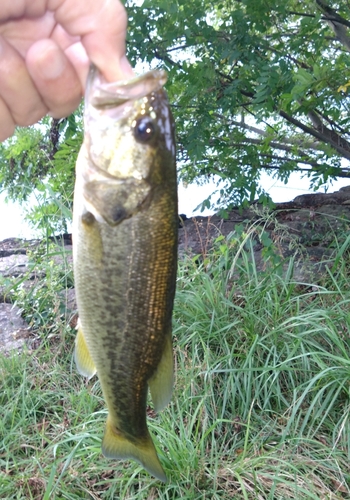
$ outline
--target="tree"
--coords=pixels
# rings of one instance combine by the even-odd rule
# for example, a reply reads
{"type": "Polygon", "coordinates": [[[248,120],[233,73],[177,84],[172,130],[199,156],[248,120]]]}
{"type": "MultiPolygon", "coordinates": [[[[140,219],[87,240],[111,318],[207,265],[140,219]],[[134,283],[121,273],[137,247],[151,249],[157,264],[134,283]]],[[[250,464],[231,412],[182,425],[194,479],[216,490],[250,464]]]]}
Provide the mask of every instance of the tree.
{"type": "MultiPolygon", "coordinates": [[[[129,15],[128,54],[134,64],[166,68],[169,74],[167,88],[177,127],[179,177],[186,182],[206,182],[216,174],[225,182],[220,189],[219,206],[226,207],[265,196],[258,182],[262,171],[266,169],[286,183],[292,171],[299,170],[309,177],[311,186],[317,188],[330,179],[350,176],[350,120],[348,95],[350,88],[350,17],[347,3],[343,0],[335,3],[324,0],[198,0],[170,2],[166,0],[144,0],[142,4],[129,0],[126,5],[129,15]]],[[[0,148],[0,185],[8,189],[11,197],[24,199],[34,186],[46,193],[47,204],[62,206],[70,208],[72,200],[73,168],[82,137],[81,116],[80,112],[59,123],[45,119],[40,127],[18,131],[16,136],[0,148]]]]}
{"type": "Polygon", "coordinates": [[[262,192],[258,185],[262,169],[271,170],[275,176],[286,182],[292,171],[299,170],[308,175],[312,186],[316,188],[332,177],[350,177],[349,161],[350,157],[349,111],[350,19],[347,1],[329,5],[326,0],[220,0],[216,3],[206,0],[180,0],[176,3],[159,0],[145,0],[141,6],[129,5],[129,52],[134,63],[140,60],[153,65],[165,66],[169,73],[168,90],[177,124],[180,176],[187,182],[204,179],[216,174],[225,181],[225,188],[221,190],[220,203],[224,206],[241,202],[243,198],[253,199],[262,192]]]}

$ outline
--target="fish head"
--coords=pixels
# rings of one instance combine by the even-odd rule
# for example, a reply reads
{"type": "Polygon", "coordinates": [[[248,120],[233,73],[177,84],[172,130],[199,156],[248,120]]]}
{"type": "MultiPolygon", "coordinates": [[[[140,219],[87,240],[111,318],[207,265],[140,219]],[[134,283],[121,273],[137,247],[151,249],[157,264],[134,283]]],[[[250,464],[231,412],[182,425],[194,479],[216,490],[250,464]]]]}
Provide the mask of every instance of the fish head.
{"type": "Polygon", "coordinates": [[[121,179],[131,178],[146,179],[150,176],[154,156],[159,154],[159,150],[175,155],[174,126],[166,95],[162,87],[166,81],[166,73],[162,71],[152,71],[127,81],[109,83],[103,82],[101,76],[96,69],[92,67],[87,85],[85,115],[85,139],[88,143],[90,158],[97,167],[109,175],[121,179]]]}
{"type": "MultiPolygon", "coordinates": [[[[104,220],[113,225],[119,223],[122,219],[132,216],[151,196],[155,188],[167,183],[170,175],[176,181],[174,124],[166,94],[162,87],[166,81],[166,73],[162,71],[152,71],[129,80],[110,83],[105,82],[97,69],[92,66],[88,79],[85,100],[84,126],[85,130],[83,150],[84,158],[82,175],[84,179],[83,191],[90,212],[98,219],[100,215],[104,220]]],[[[77,164],[77,177],[80,169],[77,164]]]]}

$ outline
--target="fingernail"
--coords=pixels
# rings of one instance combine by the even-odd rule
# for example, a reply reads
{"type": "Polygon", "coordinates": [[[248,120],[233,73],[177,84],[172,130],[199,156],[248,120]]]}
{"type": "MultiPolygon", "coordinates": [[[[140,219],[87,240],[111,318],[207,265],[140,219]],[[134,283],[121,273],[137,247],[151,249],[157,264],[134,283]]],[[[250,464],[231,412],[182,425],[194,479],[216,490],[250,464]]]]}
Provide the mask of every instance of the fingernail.
{"type": "Polygon", "coordinates": [[[39,70],[43,78],[51,80],[56,79],[61,76],[66,66],[66,60],[64,55],[60,51],[55,48],[50,47],[44,51],[41,55],[41,57],[38,61],[39,66],[39,70]]]}

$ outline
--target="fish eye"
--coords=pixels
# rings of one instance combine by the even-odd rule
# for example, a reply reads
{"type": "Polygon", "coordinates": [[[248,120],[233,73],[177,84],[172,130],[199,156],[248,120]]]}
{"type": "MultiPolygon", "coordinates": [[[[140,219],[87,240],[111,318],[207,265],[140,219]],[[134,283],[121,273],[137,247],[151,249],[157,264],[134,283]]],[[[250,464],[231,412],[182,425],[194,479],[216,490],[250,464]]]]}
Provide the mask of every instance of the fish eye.
{"type": "Polygon", "coordinates": [[[137,120],[134,126],[134,135],[137,141],[142,143],[146,143],[150,141],[154,137],[156,130],[155,125],[152,119],[148,116],[143,116],[137,120]]]}

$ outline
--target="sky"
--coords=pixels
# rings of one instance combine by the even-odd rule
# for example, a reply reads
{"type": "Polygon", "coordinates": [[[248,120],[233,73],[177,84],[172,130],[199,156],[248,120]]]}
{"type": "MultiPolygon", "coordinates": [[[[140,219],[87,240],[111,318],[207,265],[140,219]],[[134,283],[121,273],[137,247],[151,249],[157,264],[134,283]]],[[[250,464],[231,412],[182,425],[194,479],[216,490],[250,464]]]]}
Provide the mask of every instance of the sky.
{"type": "MultiPolygon", "coordinates": [[[[18,237],[27,239],[39,237],[41,236],[31,229],[24,219],[23,209],[17,204],[9,203],[5,203],[5,195],[3,192],[0,196],[0,241],[12,237],[18,237]]],[[[311,192],[308,188],[308,179],[302,179],[298,173],[292,173],[286,186],[280,181],[273,179],[265,173],[262,174],[261,183],[264,188],[271,196],[274,202],[285,202],[293,200],[296,196],[311,192]]],[[[203,186],[199,186],[192,184],[186,187],[181,184],[178,191],[179,195],[179,213],[185,214],[189,217],[195,215],[209,215],[214,212],[207,210],[202,213],[199,211],[195,212],[195,208],[206,198],[210,195],[213,189],[213,185],[209,184],[203,186]]],[[[339,191],[340,187],[350,185],[350,179],[340,179],[327,188],[329,192],[339,191]]]]}

